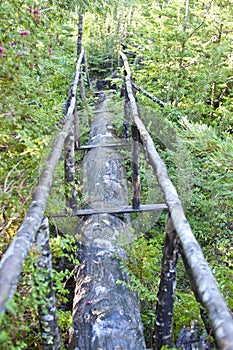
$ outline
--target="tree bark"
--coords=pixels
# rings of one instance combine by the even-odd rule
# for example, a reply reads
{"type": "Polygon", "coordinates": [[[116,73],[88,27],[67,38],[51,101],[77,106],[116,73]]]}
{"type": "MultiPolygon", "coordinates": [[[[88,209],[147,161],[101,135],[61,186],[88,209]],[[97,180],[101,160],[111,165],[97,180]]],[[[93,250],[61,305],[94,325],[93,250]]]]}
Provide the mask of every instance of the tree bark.
{"type": "Polygon", "coordinates": [[[196,284],[199,296],[203,304],[206,308],[211,321],[216,340],[220,348],[226,350],[233,350],[233,321],[231,313],[228,308],[225,301],[218,288],[212,273],[204,257],[201,249],[192,232],[189,224],[186,218],[176,190],[168,176],[166,167],[156,150],[152,139],[145,127],[143,123],[139,117],[136,102],[134,98],[131,83],[131,75],[128,63],[127,58],[121,51],[120,53],[124,62],[127,73],[126,82],[128,93],[131,103],[131,107],[135,123],[140,133],[140,137],[146,150],[151,165],[157,178],[158,183],[162,190],[171,215],[174,227],[179,237],[181,245],[196,284]]]}
{"type": "MultiPolygon", "coordinates": [[[[125,253],[122,247],[123,244],[129,244],[133,238],[129,225],[129,219],[127,215],[112,215],[107,212],[99,214],[99,210],[105,208],[113,209],[127,204],[127,187],[124,168],[122,166],[122,156],[114,150],[104,147],[97,147],[90,150],[86,156],[83,163],[84,193],[88,207],[94,209],[96,213],[85,217],[78,228],[81,240],[79,247],[79,255],[80,265],[77,271],[75,296],[73,306],[73,328],[71,336],[69,349],[92,350],[100,349],[109,350],[116,349],[139,350],[146,349],[144,340],[137,295],[128,288],[129,280],[127,274],[122,271],[121,264],[125,257],[125,253]]],[[[99,112],[93,123],[89,143],[98,145],[117,141],[109,130],[109,126],[114,119],[109,112],[99,112]]],[[[107,110],[105,101],[102,105],[103,110],[107,110]]]]}

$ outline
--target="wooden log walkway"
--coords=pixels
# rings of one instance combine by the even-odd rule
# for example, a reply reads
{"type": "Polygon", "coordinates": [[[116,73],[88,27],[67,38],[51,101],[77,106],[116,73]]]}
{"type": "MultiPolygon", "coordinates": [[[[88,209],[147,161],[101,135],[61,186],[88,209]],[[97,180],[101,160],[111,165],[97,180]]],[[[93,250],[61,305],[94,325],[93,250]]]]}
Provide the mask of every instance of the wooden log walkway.
{"type": "MultiPolygon", "coordinates": [[[[77,269],[75,294],[73,306],[73,328],[70,341],[70,350],[80,349],[84,350],[113,349],[142,350],[146,348],[140,314],[139,301],[137,295],[128,288],[129,279],[127,275],[121,268],[121,262],[127,257],[122,246],[130,243],[134,239],[130,227],[129,217],[125,212],[131,212],[132,208],[128,207],[127,184],[125,177],[125,170],[122,164],[122,156],[115,147],[98,147],[102,144],[111,146],[112,142],[117,142],[113,135],[109,135],[107,125],[114,121],[114,117],[107,107],[107,99],[101,105],[103,112],[99,109],[91,128],[89,144],[91,146],[83,161],[83,172],[84,186],[83,193],[87,206],[91,205],[92,209],[80,210],[73,215],[86,215],[79,225],[78,233],[82,236],[79,245],[79,255],[80,265],[77,269]]],[[[164,210],[164,204],[158,208],[164,210]]]]}

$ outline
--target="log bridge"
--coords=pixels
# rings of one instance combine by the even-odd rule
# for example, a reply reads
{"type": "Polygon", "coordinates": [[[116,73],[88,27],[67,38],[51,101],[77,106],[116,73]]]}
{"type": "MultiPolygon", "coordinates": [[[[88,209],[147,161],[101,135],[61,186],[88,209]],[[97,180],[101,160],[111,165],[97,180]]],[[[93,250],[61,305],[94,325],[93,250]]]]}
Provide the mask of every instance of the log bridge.
{"type": "Polygon", "coordinates": [[[51,258],[49,243],[49,220],[44,216],[48,198],[52,185],[55,168],[62,154],[65,162],[66,199],[67,213],[57,213],[56,217],[77,217],[79,238],[78,246],[80,264],[75,275],[76,284],[73,303],[73,327],[70,336],[69,349],[78,350],[111,350],[115,349],[140,350],[146,349],[142,326],[138,296],[127,287],[129,280],[127,273],[122,271],[120,263],[128,258],[123,248],[125,244],[130,245],[134,238],[130,220],[130,213],[148,211],[167,211],[166,231],[159,289],[157,296],[154,349],[159,349],[163,346],[172,347],[172,322],[177,260],[180,254],[191,286],[202,311],[203,320],[207,328],[209,323],[218,347],[224,350],[233,350],[233,322],[231,313],[227,306],[186,218],[176,190],[168,176],[166,168],[156,149],[152,139],[140,117],[133,91],[132,79],[127,57],[123,52],[119,52],[125,71],[124,91],[125,95],[124,109],[125,113],[124,128],[124,138],[120,140],[115,138],[109,129],[109,125],[113,122],[113,115],[108,106],[108,97],[99,105],[92,123],[88,145],[80,145],[79,128],[79,112],[77,108],[77,88],[80,84],[81,100],[85,100],[84,86],[81,73],[83,69],[88,77],[85,52],[82,48],[77,62],[75,74],[65,111],[66,115],[63,127],[56,137],[49,157],[40,176],[39,183],[33,194],[32,202],[22,224],[0,263],[0,312],[5,314],[7,304],[12,299],[18,284],[22,267],[34,242],[41,253],[37,265],[38,269],[48,284],[48,292],[43,301],[43,309],[39,315],[41,330],[41,345],[43,349],[61,349],[60,336],[56,315],[56,303],[53,290],[51,258]],[[164,195],[164,203],[154,203],[142,206],[140,196],[140,147],[141,143],[147,159],[153,169],[157,181],[164,195]],[[75,188],[75,152],[86,152],[82,167],[84,183],[83,188],[86,206],[84,209],[77,208],[75,188]],[[132,206],[128,205],[127,183],[120,150],[131,145],[132,181],[132,206]],[[128,126],[131,125],[132,139],[128,139],[128,126]]]}

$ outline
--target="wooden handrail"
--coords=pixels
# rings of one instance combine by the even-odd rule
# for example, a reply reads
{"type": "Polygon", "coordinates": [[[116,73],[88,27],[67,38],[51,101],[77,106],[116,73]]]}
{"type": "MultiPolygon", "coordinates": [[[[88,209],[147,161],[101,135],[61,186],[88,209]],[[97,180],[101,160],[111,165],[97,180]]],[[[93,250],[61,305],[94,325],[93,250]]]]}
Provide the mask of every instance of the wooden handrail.
{"type": "Polygon", "coordinates": [[[175,188],[168,176],[166,167],[155,148],[154,143],[151,137],[139,116],[137,107],[133,92],[131,81],[131,73],[127,58],[125,54],[119,51],[124,63],[126,74],[126,87],[131,104],[131,108],[135,124],[137,125],[140,135],[150,163],[157,178],[158,183],[164,194],[166,203],[168,207],[174,227],[179,238],[181,246],[197,288],[200,299],[202,303],[206,308],[211,321],[216,341],[221,349],[229,350],[233,348],[233,319],[224,299],[217,286],[216,282],[199,245],[191,230],[190,226],[185,216],[183,208],[175,188]]]}
{"type": "Polygon", "coordinates": [[[72,87],[71,101],[67,112],[64,125],[54,142],[52,150],[41,174],[38,185],[34,191],[33,197],[27,213],[15,237],[5,253],[3,258],[0,263],[0,312],[5,312],[5,305],[13,296],[16,289],[23,264],[35,239],[35,235],[40,227],[43,218],[46,205],[49,194],[53,181],[53,177],[56,166],[63,150],[64,142],[70,130],[74,117],[74,112],[76,104],[76,95],[81,69],[81,65],[84,55],[84,50],[83,48],[77,62],[74,80],[72,87]]]}

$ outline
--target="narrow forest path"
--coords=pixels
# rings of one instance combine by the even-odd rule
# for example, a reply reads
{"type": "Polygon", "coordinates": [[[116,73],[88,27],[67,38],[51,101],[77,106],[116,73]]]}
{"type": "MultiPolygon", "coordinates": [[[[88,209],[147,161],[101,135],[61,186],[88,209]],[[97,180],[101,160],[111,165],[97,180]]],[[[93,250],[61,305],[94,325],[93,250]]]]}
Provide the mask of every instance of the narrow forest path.
{"type": "MultiPolygon", "coordinates": [[[[123,152],[129,145],[125,139],[116,137],[113,131],[118,114],[114,107],[114,103],[110,94],[100,93],[101,101],[93,113],[95,117],[90,130],[89,144],[80,146],[79,107],[77,100],[77,88],[80,83],[80,96],[84,106],[86,103],[81,71],[87,72],[87,65],[83,64],[86,58],[84,49],[82,49],[77,62],[75,74],[66,105],[66,116],[62,127],[54,141],[51,151],[40,176],[38,185],[33,192],[31,204],[17,233],[0,263],[0,312],[7,315],[7,307],[17,289],[22,268],[36,241],[39,255],[37,267],[41,283],[38,288],[48,286],[37,303],[39,310],[39,320],[41,331],[41,344],[43,349],[62,349],[58,332],[58,320],[56,311],[55,292],[52,273],[52,257],[49,244],[49,222],[45,216],[45,212],[53,182],[56,167],[62,159],[62,193],[65,211],[58,200],[54,207],[57,213],[48,216],[63,221],[68,233],[77,234],[74,245],[78,244],[78,255],[79,263],[72,272],[75,276],[75,288],[72,315],[72,329],[70,333],[69,350],[141,350],[146,349],[140,312],[138,295],[129,288],[129,275],[122,268],[127,258],[124,248],[132,243],[134,239],[129,213],[148,211],[168,211],[164,233],[163,253],[154,315],[153,344],[147,346],[159,350],[164,346],[173,347],[174,338],[172,329],[176,282],[176,268],[179,256],[181,256],[186,274],[190,282],[190,288],[194,294],[199,306],[202,319],[208,334],[204,348],[208,346],[210,335],[213,334],[218,348],[225,350],[233,350],[233,322],[232,315],[218,287],[212,272],[194,235],[189,224],[177,192],[168,174],[166,167],[155,146],[153,139],[141,119],[132,84],[132,76],[126,55],[119,50],[125,69],[124,74],[125,80],[121,80],[124,93],[124,114],[123,131],[126,126],[131,126],[131,151],[127,156],[127,161],[131,160],[132,206],[128,206],[128,192],[123,152]],[[154,195],[150,204],[141,205],[140,162],[140,148],[143,148],[146,163],[150,166],[155,176],[152,180],[162,189],[164,204],[153,203],[159,199],[154,195]],[[84,208],[77,208],[76,184],[75,157],[75,150],[79,152],[86,152],[82,165],[83,191],[81,198],[84,208]],[[75,222],[75,230],[70,229],[68,222],[75,222]]],[[[158,275],[158,265],[152,267],[158,275]]],[[[38,291],[37,279],[35,283],[38,291]]]]}
{"type": "Polygon", "coordinates": [[[92,124],[89,143],[93,148],[88,151],[83,162],[83,193],[87,207],[96,210],[96,214],[85,216],[78,227],[81,240],[79,247],[79,257],[80,263],[76,276],[76,287],[73,308],[73,328],[70,345],[70,349],[92,350],[97,349],[114,349],[141,350],[145,348],[138,298],[125,284],[129,283],[127,274],[122,271],[121,263],[126,257],[123,247],[124,244],[129,244],[133,238],[130,226],[130,219],[128,214],[115,215],[107,213],[97,213],[103,210],[111,210],[128,204],[128,198],[127,183],[125,175],[125,170],[122,164],[123,158],[120,153],[121,141],[112,134],[113,124],[116,116],[113,110],[109,110],[108,102],[111,97],[107,97],[98,107],[95,112],[96,116],[92,124]]]}

